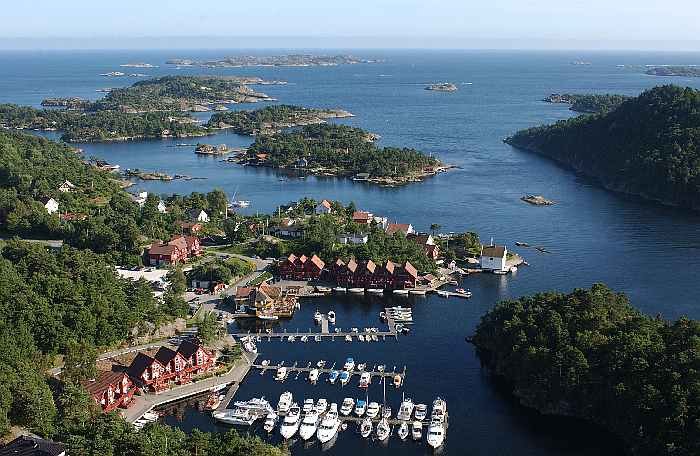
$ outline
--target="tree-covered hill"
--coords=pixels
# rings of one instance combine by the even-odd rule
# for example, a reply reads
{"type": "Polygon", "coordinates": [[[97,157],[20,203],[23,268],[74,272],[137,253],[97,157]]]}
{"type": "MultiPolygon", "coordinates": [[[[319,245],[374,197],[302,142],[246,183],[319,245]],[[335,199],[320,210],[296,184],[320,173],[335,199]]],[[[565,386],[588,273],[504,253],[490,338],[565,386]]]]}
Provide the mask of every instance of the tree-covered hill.
{"type": "Polygon", "coordinates": [[[500,303],[483,317],[472,339],[482,362],[493,374],[506,380],[522,403],[547,414],[573,416],[589,420],[608,429],[620,437],[628,444],[631,454],[655,456],[664,455],[688,456],[700,454],[700,323],[686,318],[671,322],[645,316],[632,307],[625,296],[614,292],[603,285],[594,285],[590,290],[578,289],[569,294],[545,293],[500,303]]]}
{"type": "Polygon", "coordinates": [[[597,180],[606,188],[685,208],[700,209],[700,91],[676,86],[664,86],[649,90],[608,112],[595,115],[581,116],[548,125],[520,131],[505,141],[515,147],[544,155],[597,180]]]}
{"type": "Polygon", "coordinates": [[[291,105],[276,105],[254,110],[233,111],[214,113],[206,125],[215,128],[228,128],[239,134],[251,135],[268,134],[276,133],[285,128],[306,125],[322,123],[329,118],[349,117],[353,115],[345,111],[338,110],[307,108],[291,105]]]}
{"type": "Polygon", "coordinates": [[[544,99],[545,102],[553,103],[570,104],[572,111],[583,113],[600,113],[609,111],[615,109],[622,103],[631,97],[621,95],[601,94],[552,94],[544,99]]]}

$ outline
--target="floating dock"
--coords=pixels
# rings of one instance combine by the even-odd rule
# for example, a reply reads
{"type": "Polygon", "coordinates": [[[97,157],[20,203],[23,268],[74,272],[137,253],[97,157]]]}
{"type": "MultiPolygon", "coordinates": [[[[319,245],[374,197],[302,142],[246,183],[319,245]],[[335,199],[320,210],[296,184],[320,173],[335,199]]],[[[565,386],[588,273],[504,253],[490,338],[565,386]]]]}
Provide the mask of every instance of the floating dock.
{"type": "MultiPolygon", "coordinates": [[[[281,367],[286,367],[287,371],[287,375],[284,381],[289,378],[292,373],[308,373],[314,369],[318,369],[319,375],[324,374],[328,374],[334,370],[341,371],[341,369],[334,369],[335,363],[329,368],[326,367],[320,368],[315,367],[310,361],[305,366],[301,366],[296,362],[290,366],[286,366],[282,363],[265,365],[259,364],[252,364],[251,367],[260,370],[262,376],[268,371],[275,371],[281,367]]],[[[396,371],[396,366],[390,371],[385,370],[383,371],[376,370],[376,365],[370,369],[362,371],[356,370],[349,372],[351,374],[348,383],[349,385],[353,376],[358,376],[365,372],[371,373],[371,379],[376,377],[381,378],[386,378],[392,381],[398,374],[401,378],[401,385],[403,385],[406,375],[406,369],[405,365],[401,371],[396,371]]],[[[340,384],[339,378],[336,383],[340,384]]],[[[297,374],[296,378],[300,377],[297,374]]]]}

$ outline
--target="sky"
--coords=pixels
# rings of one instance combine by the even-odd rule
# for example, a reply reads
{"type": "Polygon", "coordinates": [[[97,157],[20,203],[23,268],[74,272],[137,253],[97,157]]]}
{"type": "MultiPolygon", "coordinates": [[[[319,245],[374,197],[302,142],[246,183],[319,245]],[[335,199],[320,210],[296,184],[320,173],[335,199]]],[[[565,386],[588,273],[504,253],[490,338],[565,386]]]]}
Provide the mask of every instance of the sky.
{"type": "Polygon", "coordinates": [[[347,1],[319,0],[210,0],[204,1],[182,0],[25,0],[4,2],[0,16],[0,47],[4,48],[197,47],[221,47],[386,48],[495,48],[700,50],[700,0],[351,0],[347,1]]]}

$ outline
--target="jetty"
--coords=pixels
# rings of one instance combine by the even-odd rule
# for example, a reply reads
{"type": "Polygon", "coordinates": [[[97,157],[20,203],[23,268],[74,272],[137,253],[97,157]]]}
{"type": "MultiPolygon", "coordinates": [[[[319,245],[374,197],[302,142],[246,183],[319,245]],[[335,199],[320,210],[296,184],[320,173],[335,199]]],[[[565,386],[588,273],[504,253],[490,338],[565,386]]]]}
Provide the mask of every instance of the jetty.
{"type": "MultiPolygon", "coordinates": [[[[316,368],[320,374],[330,374],[333,370],[342,371],[341,369],[334,369],[335,363],[329,368],[324,367],[320,368],[316,367],[310,362],[303,366],[296,362],[290,366],[285,366],[283,361],[275,365],[271,364],[252,364],[251,367],[260,370],[263,376],[268,370],[275,371],[279,368],[285,367],[287,371],[287,377],[293,373],[307,373],[316,368]]],[[[378,370],[376,364],[372,369],[361,371],[358,370],[348,371],[350,375],[349,383],[353,376],[368,372],[372,377],[385,378],[393,381],[397,375],[401,377],[401,385],[403,385],[406,374],[406,365],[398,372],[395,365],[391,371],[383,370],[378,370]]],[[[340,385],[340,380],[336,382],[340,385]]]]}
{"type": "Polygon", "coordinates": [[[285,328],[282,332],[264,332],[261,330],[254,332],[249,332],[246,334],[236,334],[234,335],[240,337],[253,336],[258,337],[262,340],[267,339],[268,343],[274,339],[284,340],[290,338],[298,339],[306,335],[307,339],[321,338],[323,340],[328,340],[335,341],[337,338],[344,341],[347,336],[359,341],[358,335],[369,336],[376,336],[380,339],[385,341],[387,337],[392,337],[398,340],[398,333],[396,330],[396,325],[392,317],[387,316],[387,329],[382,331],[355,331],[349,330],[345,331],[340,328],[336,328],[336,331],[330,331],[329,322],[326,315],[323,315],[320,325],[320,331],[311,329],[304,331],[298,329],[294,331],[289,331],[285,328]]]}
{"type": "Polygon", "coordinates": [[[241,381],[245,378],[254,364],[258,354],[244,353],[241,359],[227,373],[180,386],[176,386],[168,390],[158,393],[146,393],[140,396],[134,396],[132,405],[122,412],[126,421],[132,423],[140,419],[146,413],[157,407],[193,396],[221,389],[230,384],[232,385],[227,394],[228,401],[224,400],[221,404],[227,404],[235,394],[241,381]]]}

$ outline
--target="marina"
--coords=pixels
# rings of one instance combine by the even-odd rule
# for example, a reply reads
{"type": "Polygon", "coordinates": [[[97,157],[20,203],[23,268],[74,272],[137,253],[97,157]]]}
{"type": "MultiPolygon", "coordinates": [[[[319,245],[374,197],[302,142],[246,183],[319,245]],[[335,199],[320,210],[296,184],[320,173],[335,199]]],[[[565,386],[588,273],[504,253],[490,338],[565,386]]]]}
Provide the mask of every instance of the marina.
{"type": "MultiPolygon", "coordinates": [[[[318,363],[313,364],[309,362],[304,365],[296,362],[289,366],[285,366],[285,362],[283,361],[275,365],[270,363],[252,364],[251,368],[260,369],[260,375],[264,375],[268,371],[277,371],[281,368],[286,368],[285,376],[281,381],[286,380],[292,374],[299,374],[304,373],[308,374],[304,380],[308,380],[308,376],[312,371],[316,370],[319,375],[323,374],[328,375],[334,372],[338,372],[341,368],[335,370],[336,362],[330,368],[322,367],[318,367],[318,363]]],[[[392,381],[398,378],[397,382],[402,385],[406,376],[406,368],[405,366],[399,371],[395,365],[391,371],[384,369],[379,369],[380,366],[374,365],[370,370],[356,370],[346,371],[350,374],[350,378],[357,376],[359,381],[359,377],[364,373],[370,374],[370,379],[375,377],[388,379],[392,381]]],[[[295,375],[294,379],[300,379],[299,375],[295,375]]]]}

